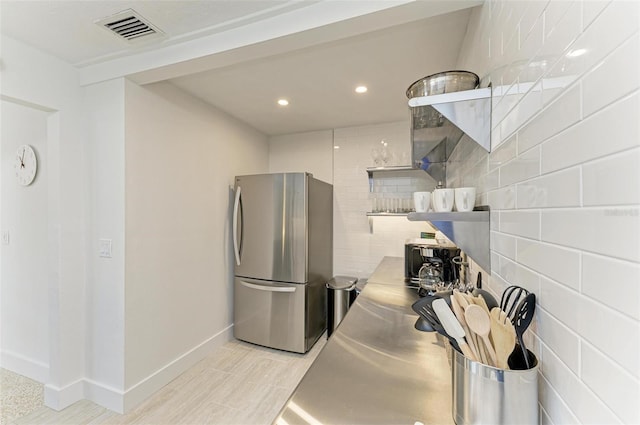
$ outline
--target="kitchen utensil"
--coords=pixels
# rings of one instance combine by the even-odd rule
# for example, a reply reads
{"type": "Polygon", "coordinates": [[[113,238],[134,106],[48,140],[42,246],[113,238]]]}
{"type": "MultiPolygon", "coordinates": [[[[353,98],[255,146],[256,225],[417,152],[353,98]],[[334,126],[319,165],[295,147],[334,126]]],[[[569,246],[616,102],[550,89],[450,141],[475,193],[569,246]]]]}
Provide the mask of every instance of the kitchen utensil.
{"type": "Polygon", "coordinates": [[[492,309],[498,306],[497,302],[493,296],[489,292],[484,291],[474,297],[476,301],[475,303],[480,306],[489,314],[492,309]]]}
{"type": "Polygon", "coordinates": [[[477,87],[479,83],[479,77],[474,73],[466,71],[448,71],[427,76],[418,80],[411,84],[406,93],[408,98],[418,97],[452,92],[464,90],[471,90],[477,87]]]}
{"type": "Polygon", "coordinates": [[[491,310],[496,307],[499,307],[499,304],[495,297],[489,292],[483,289],[482,288],[482,273],[478,271],[476,286],[473,290],[471,295],[476,296],[482,295],[484,299],[489,310],[491,310]]]}
{"type": "Polygon", "coordinates": [[[415,329],[425,332],[434,332],[435,330],[431,324],[425,319],[421,316],[419,316],[414,325],[415,329]]]}
{"type": "Polygon", "coordinates": [[[496,366],[496,354],[492,344],[489,338],[489,334],[491,329],[491,321],[489,316],[483,308],[475,304],[467,307],[465,311],[465,318],[470,330],[479,335],[482,339],[488,352],[490,359],[490,366],[496,366]]]}
{"type": "Polygon", "coordinates": [[[466,339],[467,342],[476,359],[480,359],[479,353],[476,346],[474,339],[466,323],[464,314],[464,310],[461,306],[457,300],[456,295],[450,297],[452,310],[465,331],[466,339]]]}
{"type": "Polygon", "coordinates": [[[525,297],[530,292],[524,288],[517,286],[513,285],[506,288],[501,297],[500,307],[507,315],[514,324],[515,313],[516,315],[516,309],[521,299],[525,297]]]}
{"type": "MultiPolygon", "coordinates": [[[[477,334],[469,328],[470,332],[469,338],[466,340],[471,340],[475,347],[478,355],[478,360],[483,363],[487,363],[487,356],[484,348],[484,344],[477,334]]],[[[466,312],[466,308],[470,305],[474,304],[473,297],[469,294],[465,292],[458,291],[454,291],[453,295],[458,302],[458,303],[466,312]]],[[[466,323],[466,317],[465,320],[466,323]]]]}
{"type": "Polygon", "coordinates": [[[439,327],[444,331],[437,317],[430,304],[434,301],[435,297],[431,296],[425,296],[414,303],[412,306],[413,311],[420,315],[424,319],[437,331],[439,327]]]}
{"type": "Polygon", "coordinates": [[[536,300],[535,294],[529,293],[519,304],[516,310],[516,314],[513,323],[518,341],[522,351],[525,361],[526,369],[530,368],[529,356],[522,337],[532,320],[535,312],[536,300]]]}
{"type": "Polygon", "coordinates": [[[454,193],[455,207],[457,212],[465,212],[472,211],[475,205],[476,191],[476,187],[467,187],[463,188],[455,188],[454,193]]]}
{"type": "Polygon", "coordinates": [[[516,335],[514,327],[509,320],[506,314],[499,307],[495,307],[491,311],[490,315],[491,319],[491,337],[496,353],[496,366],[503,369],[508,369],[508,358],[515,348],[516,335]]]}
{"type": "Polygon", "coordinates": [[[452,345],[456,350],[461,351],[456,339],[451,336],[446,332],[439,319],[432,307],[432,303],[436,300],[442,298],[428,295],[415,302],[412,306],[412,310],[418,314],[426,323],[417,321],[414,325],[416,329],[429,332],[434,331],[448,338],[452,345]]]}
{"type": "Polygon", "coordinates": [[[490,312],[494,307],[499,307],[499,303],[491,293],[483,289],[475,288],[472,292],[472,294],[475,298],[482,297],[483,301],[487,307],[490,312]]]}
{"type": "Polygon", "coordinates": [[[443,299],[437,299],[433,301],[432,306],[447,334],[455,339],[463,354],[472,360],[477,361],[477,359],[466,342],[465,337],[465,332],[460,323],[456,318],[454,314],[443,299]]]}
{"type": "Polygon", "coordinates": [[[527,349],[525,349],[527,356],[524,356],[522,347],[517,343],[516,343],[515,347],[508,359],[508,365],[511,370],[518,370],[516,371],[529,370],[535,368],[538,363],[538,361],[534,353],[527,349]],[[529,366],[529,369],[527,369],[527,361],[529,366]]]}

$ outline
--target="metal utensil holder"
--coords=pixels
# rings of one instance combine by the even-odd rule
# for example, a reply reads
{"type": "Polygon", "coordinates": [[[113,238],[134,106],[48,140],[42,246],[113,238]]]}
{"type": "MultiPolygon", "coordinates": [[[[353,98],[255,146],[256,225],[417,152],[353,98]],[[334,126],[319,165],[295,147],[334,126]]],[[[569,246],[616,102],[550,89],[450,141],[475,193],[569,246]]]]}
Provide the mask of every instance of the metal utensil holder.
{"type": "Polygon", "coordinates": [[[454,421],[457,425],[478,424],[538,424],[538,362],[534,354],[529,351],[529,358],[533,360],[531,368],[526,370],[506,370],[493,367],[470,360],[449,345],[452,358],[452,385],[453,389],[452,412],[454,421]]]}

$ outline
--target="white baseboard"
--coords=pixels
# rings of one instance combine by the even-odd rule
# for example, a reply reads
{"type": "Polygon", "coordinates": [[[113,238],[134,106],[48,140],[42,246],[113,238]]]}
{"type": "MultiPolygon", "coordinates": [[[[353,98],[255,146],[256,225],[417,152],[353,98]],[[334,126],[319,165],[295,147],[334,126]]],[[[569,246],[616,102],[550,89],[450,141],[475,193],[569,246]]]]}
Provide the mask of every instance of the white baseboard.
{"type": "MultiPolygon", "coordinates": [[[[80,379],[61,388],[46,383],[44,391],[45,405],[55,410],[61,410],[82,399],[86,399],[118,413],[125,413],[133,409],[156,392],[208,355],[213,350],[221,346],[233,338],[233,324],[218,333],[187,352],[123,392],[119,390],[89,379],[80,379]]],[[[41,382],[47,382],[50,370],[46,366],[14,354],[10,355],[2,351],[2,367],[41,382]]]]}
{"type": "Polygon", "coordinates": [[[76,381],[62,388],[56,387],[52,385],[48,384],[44,386],[44,405],[53,409],[59,411],[85,398],[85,386],[83,378],[76,381]]]}
{"type": "Polygon", "coordinates": [[[124,413],[124,392],[119,390],[85,378],[85,398],[108,409],[118,413],[124,413]]]}
{"type": "Polygon", "coordinates": [[[41,383],[46,383],[49,379],[49,365],[7,350],[2,350],[0,353],[0,363],[1,367],[8,370],[26,377],[41,383]]]}
{"type": "Polygon", "coordinates": [[[187,352],[157,371],[126,390],[124,397],[124,413],[130,411],[156,392],[208,355],[212,351],[229,341],[233,338],[233,325],[231,325],[187,352]]]}

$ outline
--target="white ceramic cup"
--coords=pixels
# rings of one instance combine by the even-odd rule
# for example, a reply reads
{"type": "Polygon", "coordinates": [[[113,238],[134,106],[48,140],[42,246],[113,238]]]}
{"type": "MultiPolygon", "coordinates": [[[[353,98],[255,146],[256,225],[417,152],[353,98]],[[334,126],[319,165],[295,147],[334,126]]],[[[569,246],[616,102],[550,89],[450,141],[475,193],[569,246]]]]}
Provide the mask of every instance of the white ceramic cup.
{"type": "Polygon", "coordinates": [[[454,203],[454,189],[436,189],[433,191],[432,200],[433,208],[435,212],[448,212],[452,211],[454,203]]]}
{"type": "Polygon", "coordinates": [[[455,206],[457,211],[461,212],[465,212],[472,211],[475,205],[476,193],[476,187],[466,187],[462,188],[455,188],[455,206]]]}
{"type": "Polygon", "coordinates": [[[429,208],[431,197],[431,192],[414,192],[413,196],[414,200],[414,206],[416,212],[426,212],[429,208]]]}

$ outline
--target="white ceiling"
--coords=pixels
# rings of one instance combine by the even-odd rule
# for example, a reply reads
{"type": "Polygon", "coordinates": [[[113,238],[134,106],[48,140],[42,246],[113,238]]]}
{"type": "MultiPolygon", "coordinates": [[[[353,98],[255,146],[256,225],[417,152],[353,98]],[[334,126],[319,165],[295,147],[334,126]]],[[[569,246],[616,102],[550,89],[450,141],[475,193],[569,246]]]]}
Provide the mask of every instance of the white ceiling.
{"type": "MultiPolygon", "coordinates": [[[[268,135],[274,135],[402,120],[408,117],[405,91],[412,82],[426,75],[455,68],[457,58],[470,16],[470,8],[410,22],[404,19],[401,25],[393,26],[394,13],[382,15],[386,28],[294,50],[275,49],[276,54],[254,53],[229,66],[220,66],[191,74],[182,71],[168,81],[210,104],[236,117],[268,135]],[[369,92],[357,96],[353,89],[360,84],[368,85],[369,92]],[[286,97],[291,103],[285,109],[275,103],[279,97],[286,97]]],[[[310,7],[321,1],[219,0],[197,1],[66,1],[14,1],[0,0],[0,32],[52,54],[83,69],[102,64],[111,64],[170,46],[178,46],[188,40],[204,39],[212,34],[224,35],[227,30],[247,28],[253,23],[310,7]],[[167,34],[163,41],[131,45],[95,25],[93,21],[131,7],[167,34]]],[[[445,10],[457,2],[439,2],[431,0],[422,2],[422,9],[431,4],[445,10]]],[[[251,52],[260,52],[260,45],[253,44],[251,52]]],[[[305,37],[302,33],[293,37],[305,37]]]]}

